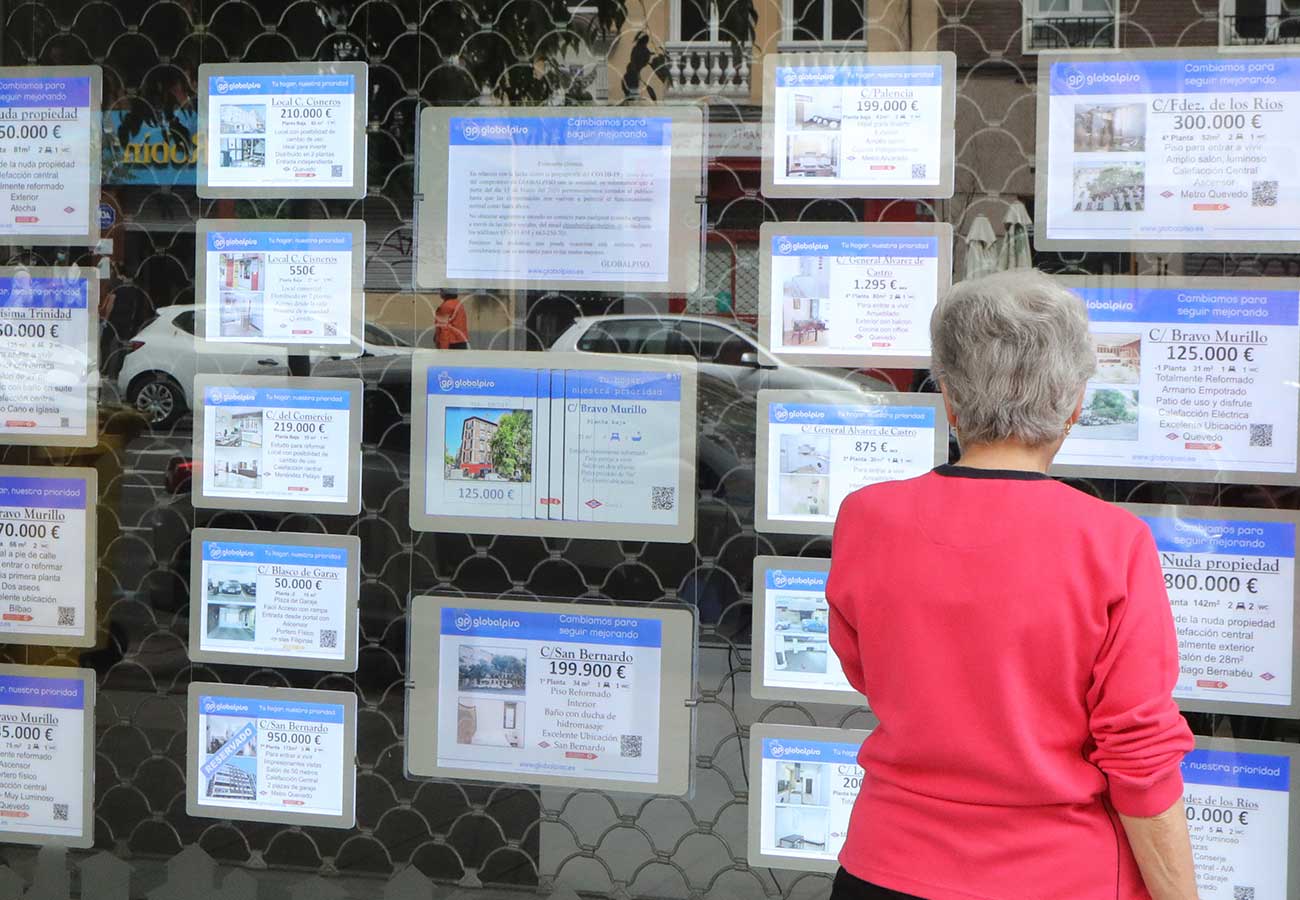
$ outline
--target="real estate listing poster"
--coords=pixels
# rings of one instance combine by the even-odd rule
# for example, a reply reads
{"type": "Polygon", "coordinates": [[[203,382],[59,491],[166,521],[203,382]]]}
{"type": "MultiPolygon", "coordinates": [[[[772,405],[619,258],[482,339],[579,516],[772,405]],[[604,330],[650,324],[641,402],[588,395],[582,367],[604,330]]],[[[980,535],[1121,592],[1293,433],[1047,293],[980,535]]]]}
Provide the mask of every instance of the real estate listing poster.
{"type": "Polygon", "coordinates": [[[97,521],[96,514],[98,475],[96,469],[58,466],[0,466],[0,642],[89,648],[96,644],[97,521]]]}
{"type": "Polygon", "coordinates": [[[764,60],[762,195],[770,197],[897,198],[949,198],[954,192],[956,57],[951,51],[928,53],[820,53],[768,54],[764,60]]]}
{"type": "Polygon", "coordinates": [[[199,470],[192,482],[193,504],[199,508],[239,509],[355,515],[360,512],[360,432],[363,383],[358,379],[198,375],[195,380],[194,453],[199,470]]]}
{"type": "Polygon", "coordinates": [[[1098,369],[1087,385],[1081,416],[1054,461],[1053,475],[1258,484],[1300,484],[1297,454],[1297,425],[1300,415],[1300,283],[1293,279],[1253,279],[1072,276],[1060,279],[1087,304],[1098,369]]]}
{"type": "Polygon", "coordinates": [[[101,186],[101,119],[102,69],[98,66],[0,67],[0,180],[5,188],[0,206],[0,242],[93,246],[100,235],[99,205],[101,186]]]}
{"type": "Polygon", "coordinates": [[[368,65],[358,62],[204,64],[199,67],[198,132],[200,145],[197,190],[200,198],[316,198],[359,199],[365,197],[367,184],[367,129],[368,65]]]}
{"type": "Polygon", "coordinates": [[[100,335],[98,273],[90,267],[44,268],[4,267],[0,269],[0,444],[89,447],[98,444],[99,347],[100,335]]]}
{"type": "Polygon", "coordinates": [[[186,812],[189,816],[352,829],[355,823],[357,697],[355,693],[196,682],[189,686],[186,812]]]}
{"type": "Polygon", "coordinates": [[[413,603],[408,640],[407,768],[410,775],[582,787],[679,796],[688,793],[693,762],[693,711],[696,617],[689,607],[663,608],[494,600],[459,597],[417,597],[413,603]]]}
{"type": "Polygon", "coordinates": [[[1252,47],[1249,52],[1186,48],[1095,53],[1043,54],[1039,55],[1035,243],[1039,249],[1174,252],[1296,252],[1300,247],[1300,169],[1295,164],[1295,146],[1300,137],[1300,55],[1287,48],[1252,47]]]}
{"type": "Polygon", "coordinates": [[[939,297],[950,287],[952,230],[948,224],[883,223],[879,224],[763,223],[760,232],[759,334],[762,342],[778,359],[799,366],[865,366],[928,367],[930,360],[929,319],[939,297]]]}
{"type": "Polygon", "coordinates": [[[748,863],[754,866],[832,873],[839,869],[838,856],[846,838],[852,808],[861,787],[863,772],[857,762],[859,750],[871,731],[759,723],[750,728],[750,782],[748,863]]]}
{"type": "Polygon", "coordinates": [[[416,354],[412,384],[413,454],[411,527],[417,530],[690,542],[694,535],[696,366],[690,358],[492,351],[446,351],[416,354]]]}
{"type": "Polygon", "coordinates": [[[0,665],[0,839],[7,843],[88,848],[94,844],[95,674],[92,670],[63,667],[0,665]]]}
{"type": "Polygon", "coordinates": [[[867,702],[850,684],[829,641],[830,612],[825,593],[830,567],[830,559],[758,556],[753,563],[753,656],[751,662],[751,695],[757,699],[788,700],[865,706],[867,702]]]}
{"type": "Polygon", "coordinates": [[[1294,780],[1300,753],[1296,744],[1197,737],[1196,748],[1182,762],[1185,812],[1192,844],[1199,900],[1231,900],[1300,897],[1300,809],[1294,780]]]}
{"type": "Polygon", "coordinates": [[[766,391],[758,392],[756,527],[759,531],[831,536],[840,505],[850,493],[869,484],[918,476],[948,460],[948,429],[939,394],[901,393],[766,391]]]}
{"type": "Polygon", "coordinates": [[[1184,710],[1294,719],[1300,712],[1300,673],[1295,652],[1297,590],[1295,565],[1300,514],[1292,511],[1136,504],[1123,504],[1147,523],[1155,538],[1179,638],[1180,673],[1174,695],[1184,710]]]}
{"type": "Polygon", "coordinates": [[[644,293],[689,293],[699,285],[703,237],[704,123],[701,105],[642,107],[430,107],[421,111],[418,157],[416,284],[425,289],[448,287],[620,291],[644,293]]]}
{"type": "Polygon", "coordinates": [[[197,348],[221,353],[258,352],[258,345],[271,345],[301,352],[314,349],[336,354],[360,353],[364,321],[365,223],[360,221],[275,220],[200,220],[196,227],[196,301],[201,309],[196,321],[197,348]]]}
{"type": "Polygon", "coordinates": [[[360,539],[354,535],[303,534],[196,528],[191,538],[191,590],[189,655],[193,661],[346,672],[357,670],[360,539]]]}

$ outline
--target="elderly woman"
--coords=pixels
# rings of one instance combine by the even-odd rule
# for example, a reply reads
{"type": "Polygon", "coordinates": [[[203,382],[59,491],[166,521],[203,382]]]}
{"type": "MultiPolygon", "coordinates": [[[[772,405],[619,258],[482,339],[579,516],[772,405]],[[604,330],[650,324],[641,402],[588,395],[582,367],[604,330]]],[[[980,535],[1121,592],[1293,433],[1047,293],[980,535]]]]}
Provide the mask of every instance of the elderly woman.
{"type": "Polygon", "coordinates": [[[1180,762],[1194,742],[1171,697],[1179,666],[1175,631],[1153,537],[1137,517],[1048,478],[1049,465],[1080,414],[1085,384],[1096,368],[1081,300],[1039,273],[1021,271],[957,284],[932,315],[933,368],[963,453],[961,461],[914,479],[865,487],[843,502],[835,530],[829,586],[830,641],[851,683],[867,696],[880,722],[858,754],[865,776],[854,808],[831,899],[919,897],[929,900],[1194,900],[1197,896],[1183,807],[1180,762]]]}

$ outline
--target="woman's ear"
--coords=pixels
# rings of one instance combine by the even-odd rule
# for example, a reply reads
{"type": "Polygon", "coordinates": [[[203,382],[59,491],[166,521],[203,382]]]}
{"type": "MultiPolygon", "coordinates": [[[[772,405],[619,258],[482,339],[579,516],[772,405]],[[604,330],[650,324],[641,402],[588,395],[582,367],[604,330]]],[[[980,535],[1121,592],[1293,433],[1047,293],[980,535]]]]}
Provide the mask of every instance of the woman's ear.
{"type": "Polygon", "coordinates": [[[955,428],[957,424],[957,418],[952,406],[946,386],[943,381],[939,381],[939,386],[942,397],[946,415],[949,426],[955,428]]]}

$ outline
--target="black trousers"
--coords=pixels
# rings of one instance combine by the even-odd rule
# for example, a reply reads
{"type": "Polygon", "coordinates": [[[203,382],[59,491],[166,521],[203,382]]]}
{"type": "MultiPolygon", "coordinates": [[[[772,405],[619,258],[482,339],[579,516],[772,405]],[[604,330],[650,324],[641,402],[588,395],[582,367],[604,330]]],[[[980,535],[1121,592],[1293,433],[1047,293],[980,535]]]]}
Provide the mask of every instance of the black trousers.
{"type": "Polygon", "coordinates": [[[913,895],[906,894],[881,887],[862,880],[840,868],[836,875],[829,900],[924,900],[913,895]]]}

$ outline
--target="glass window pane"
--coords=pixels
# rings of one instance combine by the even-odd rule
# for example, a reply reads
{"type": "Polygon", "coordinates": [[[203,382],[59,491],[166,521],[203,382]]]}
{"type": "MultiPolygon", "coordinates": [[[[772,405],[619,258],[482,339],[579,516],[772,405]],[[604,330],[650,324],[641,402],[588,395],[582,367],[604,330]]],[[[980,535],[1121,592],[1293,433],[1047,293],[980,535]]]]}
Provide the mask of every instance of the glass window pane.
{"type": "Polygon", "coordinates": [[[711,38],[709,23],[709,5],[708,0],[680,0],[680,39],[686,41],[707,41],[711,38]]]}
{"type": "Polygon", "coordinates": [[[830,39],[835,40],[852,40],[865,38],[865,10],[863,0],[832,0],[832,18],[830,39]]]}
{"type": "Polygon", "coordinates": [[[824,0],[792,0],[793,20],[791,27],[791,39],[796,40],[823,40],[824,0]]]}

